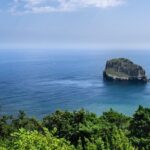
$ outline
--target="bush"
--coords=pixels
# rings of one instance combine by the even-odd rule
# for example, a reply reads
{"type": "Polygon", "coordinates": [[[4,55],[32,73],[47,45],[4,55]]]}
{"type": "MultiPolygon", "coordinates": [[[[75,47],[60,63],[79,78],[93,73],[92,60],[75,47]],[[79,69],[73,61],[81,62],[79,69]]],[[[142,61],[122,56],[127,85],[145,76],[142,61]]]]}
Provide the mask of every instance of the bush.
{"type": "Polygon", "coordinates": [[[42,134],[35,130],[36,131],[28,131],[24,129],[20,129],[19,131],[14,133],[11,135],[12,139],[12,141],[6,144],[3,148],[9,149],[12,150],[73,150],[73,148],[66,140],[61,138],[61,139],[55,137],[46,129],[45,128],[44,134],[42,134]]]}

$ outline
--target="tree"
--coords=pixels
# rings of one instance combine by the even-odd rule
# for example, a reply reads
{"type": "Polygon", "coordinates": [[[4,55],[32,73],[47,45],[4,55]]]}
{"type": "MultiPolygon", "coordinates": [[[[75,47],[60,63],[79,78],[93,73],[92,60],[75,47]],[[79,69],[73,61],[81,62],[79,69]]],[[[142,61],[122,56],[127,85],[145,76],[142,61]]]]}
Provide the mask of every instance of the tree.
{"type": "Polygon", "coordinates": [[[11,123],[11,118],[13,117],[9,116],[3,115],[5,116],[1,116],[0,119],[0,138],[4,138],[9,136],[12,130],[11,123]]]}
{"type": "Polygon", "coordinates": [[[139,107],[133,116],[133,119],[131,120],[129,128],[130,132],[130,136],[133,143],[138,149],[139,147],[139,150],[143,149],[146,150],[150,150],[150,110],[149,108],[145,108],[141,106],[139,106],[139,107]]]}
{"type": "Polygon", "coordinates": [[[24,111],[19,111],[19,112],[18,116],[12,119],[12,127],[14,130],[15,131],[16,131],[21,128],[23,128],[29,130],[37,130],[41,131],[42,129],[42,127],[40,123],[36,119],[27,117],[27,116],[24,111]]]}
{"type": "Polygon", "coordinates": [[[63,138],[59,139],[53,136],[53,134],[49,132],[45,128],[44,134],[42,134],[35,130],[33,131],[28,131],[24,129],[20,129],[19,131],[12,134],[12,141],[10,143],[6,145],[6,149],[17,150],[73,150],[74,148],[64,139],[63,138]]]}
{"type": "Polygon", "coordinates": [[[101,133],[102,140],[104,141],[104,145],[106,150],[134,150],[134,149],[129,140],[125,135],[125,134],[122,130],[117,128],[118,127],[113,126],[112,127],[103,129],[101,133]]]}
{"type": "Polygon", "coordinates": [[[126,129],[129,125],[130,118],[122,114],[117,112],[112,109],[111,109],[108,111],[103,113],[102,117],[101,118],[105,120],[107,122],[111,124],[116,126],[121,129],[126,129]]]}
{"type": "Polygon", "coordinates": [[[70,141],[76,147],[77,147],[79,143],[79,139],[80,139],[83,150],[85,149],[86,141],[85,139],[90,139],[93,133],[92,129],[92,125],[94,128],[94,123],[95,125],[97,121],[98,123],[98,119],[95,114],[89,112],[82,109],[81,110],[72,112],[66,112],[68,111],[63,112],[61,111],[57,111],[54,113],[48,116],[43,119],[43,126],[44,126],[50,130],[54,130],[52,129],[56,127],[57,129],[57,133],[56,133],[59,137],[63,137],[70,141]]]}

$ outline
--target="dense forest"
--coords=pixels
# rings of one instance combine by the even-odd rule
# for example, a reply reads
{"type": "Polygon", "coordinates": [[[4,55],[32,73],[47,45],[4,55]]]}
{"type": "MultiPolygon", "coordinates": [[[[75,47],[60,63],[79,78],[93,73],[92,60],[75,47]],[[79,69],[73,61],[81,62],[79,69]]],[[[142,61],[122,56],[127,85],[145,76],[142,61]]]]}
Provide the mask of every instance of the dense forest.
{"type": "Polygon", "coordinates": [[[18,116],[12,116],[0,115],[0,150],[150,150],[150,108],[145,108],[139,105],[139,107],[132,117],[126,116],[111,109],[100,116],[82,109],[78,111],[69,112],[67,111],[57,111],[47,116],[40,120],[33,118],[27,116],[23,111],[19,111],[18,116]]]}

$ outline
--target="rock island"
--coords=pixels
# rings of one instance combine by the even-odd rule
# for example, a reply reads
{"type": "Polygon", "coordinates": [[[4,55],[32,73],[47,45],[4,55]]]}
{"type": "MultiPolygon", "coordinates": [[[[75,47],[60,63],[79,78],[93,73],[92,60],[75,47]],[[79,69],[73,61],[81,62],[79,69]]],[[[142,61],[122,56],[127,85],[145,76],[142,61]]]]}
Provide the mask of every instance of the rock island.
{"type": "Polygon", "coordinates": [[[109,80],[127,81],[134,81],[147,82],[148,80],[147,76],[146,75],[145,71],[140,65],[134,64],[131,60],[124,58],[116,58],[114,59],[108,60],[106,63],[105,69],[103,73],[103,75],[104,79],[109,80]]]}

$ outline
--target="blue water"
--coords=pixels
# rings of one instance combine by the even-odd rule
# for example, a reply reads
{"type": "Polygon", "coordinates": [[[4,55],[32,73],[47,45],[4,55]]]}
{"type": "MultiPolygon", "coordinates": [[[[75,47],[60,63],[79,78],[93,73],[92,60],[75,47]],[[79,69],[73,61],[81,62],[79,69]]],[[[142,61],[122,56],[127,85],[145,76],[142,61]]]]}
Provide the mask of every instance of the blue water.
{"type": "Polygon", "coordinates": [[[150,106],[150,82],[146,85],[123,84],[109,83],[104,82],[102,76],[103,69],[104,69],[106,60],[115,57],[125,57],[130,59],[144,67],[149,77],[150,77],[150,52],[146,51],[137,51],[133,50],[127,51],[92,51],[85,51],[87,50],[79,51],[72,50],[64,51],[56,51],[40,50],[38,51],[34,50],[34,52],[22,50],[15,51],[15,50],[4,50],[0,52],[0,114],[16,114],[18,110],[25,110],[29,115],[39,117],[39,118],[56,110],[56,109],[73,110],[83,108],[99,114],[111,108],[123,113],[130,115],[137,109],[138,105],[150,106]]]}

